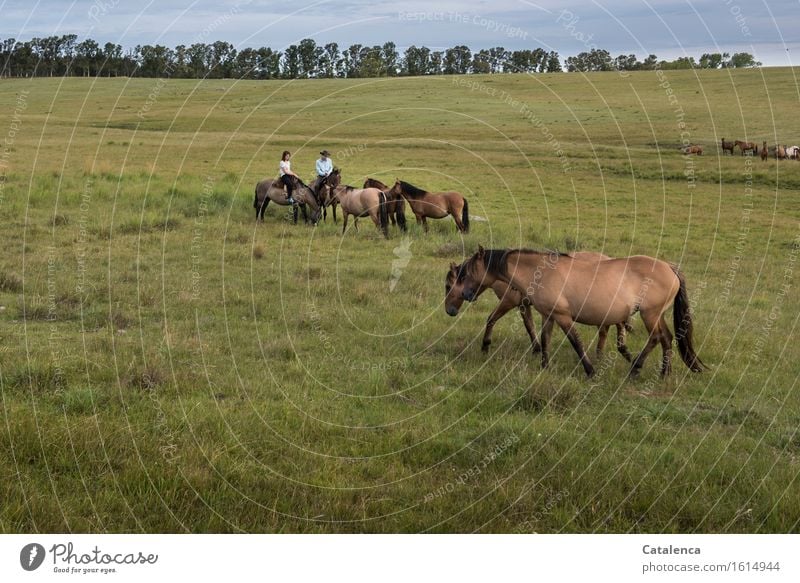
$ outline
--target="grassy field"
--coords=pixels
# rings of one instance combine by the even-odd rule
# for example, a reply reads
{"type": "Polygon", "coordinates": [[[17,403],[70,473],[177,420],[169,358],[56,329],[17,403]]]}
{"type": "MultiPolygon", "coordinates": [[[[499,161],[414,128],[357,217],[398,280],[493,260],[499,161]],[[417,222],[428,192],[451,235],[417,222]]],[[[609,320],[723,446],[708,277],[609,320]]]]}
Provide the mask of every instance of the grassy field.
{"type": "MultiPolygon", "coordinates": [[[[800,244],[800,162],[720,156],[719,138],[800,143],[797,73],[790,69],[757,70],[487,76],[282,82],[81,79],[0,81],[0,167],[6,170],[0,186],[0,396],[0,532],[800,532],[800,419],[797,260],[800,244]],[[626,363],[610,348],[588,381],[564,335],[555,331],[553,364],[543,372],[515,313],[498,323],[490,355],[479,352],[484,320],[496,303],[490,292],[452,319],[442,309],[446,266],[473,253],[479,243],[487,247],[527,246],[595,250],[616,256],[644,253],[679,263],[687,275],[699,355],[713,370],[693,375],[678,361],[666,382],[656,375],[661,351],[654,351],[640,379],[629,381],[626,363]],[[275,174],[281,150],[293,150],[294,168],[309,178],[319,149],[329,148],[347,183],[399,177],[430,190],[458,189],[470,199],[473,230],[462,238],[449,219],[384,240],[366,219],[341,237],[340,224],[294,225],[275,207],[256,225],[252,203],[256,180],[275,174]],[[706,146],[704,156],[687,158],[677,151],[683,139],[706,146]]],[[[637,351],[646,339],[638,316],[628,344],[637,351]]],[[[581,326],[583,341],[594,343],[595,329],[581,326]]]]}

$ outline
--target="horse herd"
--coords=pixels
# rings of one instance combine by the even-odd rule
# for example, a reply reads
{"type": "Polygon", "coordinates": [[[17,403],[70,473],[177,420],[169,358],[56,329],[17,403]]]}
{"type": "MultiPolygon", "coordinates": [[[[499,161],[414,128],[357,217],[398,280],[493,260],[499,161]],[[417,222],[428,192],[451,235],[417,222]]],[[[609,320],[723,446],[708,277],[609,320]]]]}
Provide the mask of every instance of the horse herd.
{"type": "MultiPolygon", "coordinates": [[[[541,354],[543,368],[548,367],[550,338],[555,323],[563,330],[577,354],[587,376],[594,376],[595,369],[584,348],[575,325],[579,323],[599,327],[597,355],[602,354],[610,327],[616,326],[616,348],[631,365],[630,376],[638,375],[649,353],[660,343],[662,351],[661,377],[670,375],[673,337],[665,318],[666,311],[672,306],[675,337],[681,358],[691,371],[700,372],[706,368],[693,348],[693,324],[685,278],[676,266],[649,256],[614,258],[595,252],[564,253],[523,249],[505,249],[485,250],[480,246],[476,254],[460,265],[451,264],[445,276],[445,312],[456,317],[464,301],[473,302],[485,291],[491,288],[500,302],[488,317],[481,349],[488,352],[495,323],[512,309],[519,309],[534,352],[541,354]],[[626,332],[631,330],[630,319],[636,312],[640,313],[648,334],[647,342],[639,354],[633,358],[626,344],[626,332]],[[542,315],[541,333],[538,339],[531,314],[531,306],[542,315]]],[[[337,205],[342,209],[344,235],[350,214],[354,217],[356,229],[358,218],[369,217],[387,238],[390,222],[405,232],[405,204],[410,207],[418,223],[428,230],[426,219],[452,216],[459,232],[469,231],[469,204],[459,192],[428,192],[398,179],[391,188],[377,180],[368,178],[362,188],[342,185],[340,169],[308,186],[297,177],[293,186],[293,215],[296,223],[299,209],[314,224],[327,217],[328,206],[332,209],[335,223],[337,205]],[[311,209],[310,219],[305,208],[311,209]]],[[[256,220],[261,220],[270,201],[283,206],[290,204],[282,183],[275,178],[258,182],[255,191],[256,220]]]]}
{"type": "MultiPolygon", "coordinates": [[[[316,181],[312,186],[307,185],[298,178],[293,176],[293,219],[296,224],[299,207],[306,221],[316,225],[320,219],[326,220],[328,207],[332,209],[335,223],[337,206],[341,207],[343,218],[342,234],[346,231],[349,216],[354,216],[354,227],[358,230],[358,218],[369,217],[387,239],[389,224],[395,225],[402,231],[406,231],[405,204],[409,206],[419,224],[428,232],[427,218],[438,219],[452,216],[459,232],[469,232],[469,207],[467,199],[456,191],[428,192],[398,179],[391,188],[376,179],[368,178],[361,189],[341,184],[341,171],[337,168],[329,175],[316,181]],[[306,206],[311,210],[310,218],[306,206]]],[[[270,201],[283,206],[289,205],[284,185],[277,179],[265,179],[256,184],[254,204],[257,219],[263,221],[264,213],[270,201]]]]}
{"type": "MultiPolygon", "coordinates": [[[[777,145],[769,148],[764,140],[760,148],[756,142],[737,140],[731,142],[722,137],[721,142],[721,148],[723,157],[726,153],[733,155],[737,147],[743,157],[747,153],[753,156],[760,155],[761,159],[765,161],[770,157],[780,160],[785,159],[789,159],[800,160],[800,146],[795,146],[777,145]]],[[[703,146],[699,145],[690,145],[682,148],[683,154],[703,155],[703,146]]]]}

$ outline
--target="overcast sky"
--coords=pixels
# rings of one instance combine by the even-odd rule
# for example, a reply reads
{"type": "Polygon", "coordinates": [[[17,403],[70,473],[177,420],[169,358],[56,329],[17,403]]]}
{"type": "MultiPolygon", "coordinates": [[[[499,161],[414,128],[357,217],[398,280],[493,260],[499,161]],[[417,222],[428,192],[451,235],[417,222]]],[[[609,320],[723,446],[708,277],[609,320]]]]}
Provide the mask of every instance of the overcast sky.
{"type": "Polygon", "coordinates": [[[504,0],[389,1],[361,0],[294,0],[282,2],[267,0],[0,0],[0,37],[26,40],[32,37],[72,33],[104,43],[110,41],[128,48],[140,44],[165,44],[170,46],[225,40],[239,47],[269,46],[279,50],[308,36],[321,44],[334,41],[344,48],[352,44],[373,45],[392,40],[402,49],[413,44],[440,49],[463,43],[473,50],[498,46],[513,49],[541,47],[558,51],[563,58],[594,47],[608,49],[612,55],[634,53],[641,58],[652,52],[663,59],[686,55],[698,57],[705,52],[750,52],[766,65],[800,64],[800,3],[796,0],[602,0],[595,2],[504,0]]]}

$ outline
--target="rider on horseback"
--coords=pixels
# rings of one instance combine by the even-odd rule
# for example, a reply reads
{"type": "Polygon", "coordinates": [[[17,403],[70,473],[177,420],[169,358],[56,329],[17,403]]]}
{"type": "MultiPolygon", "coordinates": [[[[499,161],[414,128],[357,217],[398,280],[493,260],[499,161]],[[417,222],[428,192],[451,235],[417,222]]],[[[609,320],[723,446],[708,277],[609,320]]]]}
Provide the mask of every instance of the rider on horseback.
{"type": "Polygon", "coordinates": [[[298,178],[296,174],[292,172],[290,163],[291,153],[288,151],[284,151],[279,166],[280,178],[286,188],[287,196],[286,200],[290,204],[295,204],[293,197],[292,199],[293,180],[298,178]]]}

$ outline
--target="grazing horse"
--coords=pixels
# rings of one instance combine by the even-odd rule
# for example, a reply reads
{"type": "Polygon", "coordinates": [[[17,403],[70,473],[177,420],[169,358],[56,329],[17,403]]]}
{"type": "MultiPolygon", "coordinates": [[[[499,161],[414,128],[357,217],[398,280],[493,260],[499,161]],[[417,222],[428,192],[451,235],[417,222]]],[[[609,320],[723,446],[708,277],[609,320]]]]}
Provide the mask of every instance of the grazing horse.
{"type": "Polygon", "coordinates": [[[703,147],[699,145],[690,145],[683,149],[683,154],[686,155],[690,154],[703,155],[703,147]]]}
{"type": "Polygon", "coordinates": [[[768,157],[769,153],[767,146],[767,142],[763,140],[763,142],[760,154],[762,161],[766,161],[768,157]]]}
{"type": "MultiPolygon", "coordinates": [[[[265,179],[257,183],[255,190],[254,208],[256,209],[256,219],[263,221],[264,213],[271,200],[282,207],[290,204],[287,200],[285,187],[279,179],[265,179]]],[[[293,206],[293,222],[297,224],[299,206],[303,213],[304,219],[307,223],[309,219],[306,209],[306,204],[312,209],[311,221],[315,226],[318,221],[320,214],[320,204],[314,192],[298,178],[294,177],[293,192],[293,198],[295,202],[293,206]]]]}
{"type": "MultiPolygon", "coordinates": [[[[532,343],[532,350],[534,354],[541,351],[541,347],[536,337],[535,327],[531,318],[530,303],[523,294],[515,290],[508,284],[498,280],[490,286],[481,286],[476,293],[476,297],[491,287],[500,302],[490,315],[487,321],[482,343],[482,351],[487,353],[491,342],[492,330],[498,320],[515,307],[519,309],[524,324],[532,343]]],[[[452,263],[445,280],[445,310],[449,316],[457,316],[464,299],[462,295],[463,282],[462,273],[463,266],[452,263]]],[[[633,359],[625,343],[625,332],[633,329],[627,321],[625,324],[616,324],[617,332],[617,349],[629,363],[633,359]]],[[[573,258],[591,262],[596,262],[611,259],[604,254],[592,252],[574,252],[569,255],[573,258]]],[[[610,325],[599,326],[599,335],[596,350],[597,357],[600,357],[605,346],[610,325]]]]}
{"type": "Polygon", "coordinates": [[[425,191],[398,179],[388,193],[390,197],[402,196],[408,203],[418,222],[422,224],[426,233],[428,232],[427,217],[440,219],[450,215],[454,218],[457,228],[460,232],[467,233],[469,229],[469,211],[467,199],[457,192],[452,191],[433,193],[425,191]]]}
{"type": "Polygon", "coordinates": [[[343,225],[342,234],[345,234],[349,215],[353,215],[355,219],[355,227],[358,232],[358,218],[369,216],[387,239],[389,220],[387,206],[387,197],[384,192],[376,188],[358,189],[354,187],[345,185],[338,185],[332,189],[333,198],[340,204],[343,215],[343,225]]]}
{"type": "Polygon", "coordinates": [[[634,312],[639,311],[649,334],[646,345],[634,360],[629,374],[636,377],[653,348],[660,342],[662,349],[661,377],[667,376],[671,370],[672,344],[673,337],[663,315],[672,303],[679,352],[684,362],[694,372],[701,372],[705,367],[695,352],[692,340],[693,326],[685,280],[681,272],[666,262],[648,256],[632,256],[593,263],[576,259],[566,254],[520,249],[485,250],[480,246],[477,252],[463,264],[461,277],[463,281],[462,296],[467,301],[474,301],[481,286],[490,286],[499,280],[523,294],[544,318],[541,336],[542,366],[546,367],[549,361],[548,346],[554,322],[562,328],[579,357],[588,377],[594,375],[594,368],[586,354],[574,324],[579,323],[597,326],[625,323],[634,312]]]}
{"type": "Polygon", "coordinates": [[[392,225],[397,225],[404,233],[407,229],[405,214],[405,202],[402,196],[396,195],[391,195],[389,187],[380,181],[372,178],[367,178],[364,183],[364,188],[377,188],[382,191],[387,195],[387,208],[392,225]]]}
{"type": "Polygon", "coordinates": [[[735,146],[739,147],[741,151],[741,155],[744,156],[745,152],[749,152],[753,155],[758,152],[758,147],[756,143],[747,141],[737,140],[734,142],[735,146]]]}
{"type": "Polygon", "coordinates": [[[728,151],[730,155],[733,155],[734,151],[735,143],[733,142],[727,142],[724,137],[723,139],[722,137],[721,143],[723,156],[724,156],[726,151],[728,151]]]}

